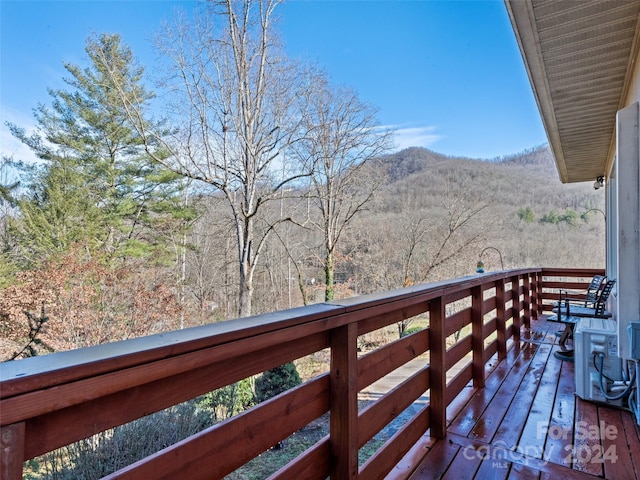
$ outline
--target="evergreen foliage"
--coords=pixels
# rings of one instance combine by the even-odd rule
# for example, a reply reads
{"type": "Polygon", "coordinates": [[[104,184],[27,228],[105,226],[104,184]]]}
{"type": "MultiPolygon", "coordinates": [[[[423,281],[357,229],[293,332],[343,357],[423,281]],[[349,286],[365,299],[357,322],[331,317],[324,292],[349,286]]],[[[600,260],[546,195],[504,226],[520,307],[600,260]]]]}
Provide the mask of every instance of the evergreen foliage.
{"type": "MultiPolygon", "coordinates": [[[[122,44],[119,35],[105,34],[86,40],[87,68],[66,63],[66,88],[50,91],[51,105],[40,104],[34,111],[36,126],[32,134],[15,124],[8,124],[10,131],[41,160],[35,165],[3,159],[4,163],[23,172],[19,192],[17,182],[1,181],[0,202],[6,212],[9,202],[16,211],[1,218],[4,229],[0,254],[0,328],[6,341],[1,357],[6,359],[10,348],[30,354],[43,349],[43,339],[56,350],[89,345],[153,332],[173,325],[181,309],[171,285],[176,283],[168,268],[159,279],[156,268],[178,264],[181,249],[186,250],[185,234],[195,216],[195,210],[187,206],[183,188],[187,183],[157,162],[167,154],[156,143],[144,141],[130,123],[120,99],[124,96],[146,110],[155,96],[143,86],[143,69],[137,65],[129,48],[122,44]],[[34,331],[32,318],[25,325],[22,310],[32,310],[34,305],[46,304],[50,319],[46,331],[37,330],[31,338],[23,332],[34,331]],[[63,265],[55,271],[50,270],[63,259],[63,265]],[[67,327],[78,330],[68,336],[67,327]]],[[[149,122],[142,116],[141,121],[158,132],[164,132],[160,122],[149,122]]]]}
{"type": "Polygon", "coordinates": [[[255,386],[256,398],[257,402],[262,402],[300,384],[301,380],[295,365],[290,362],[264,372],[261,376],[256,379],[255,386]]]}
{"type": "Polygon", "coordinates": [[[554,224],[556,225],[560,223],[561,219],[560,215],[555,210],[551,210],[542,216],[540,220],[541,223],[547,223],[554,224]]]}
{"type": "Polygon", "coordinates": [[[19,182],[17,181],[10,184],[4,184],[0,183],[0,205],[3,205],[5,203],[11,203],[15,201],[10,193],[14,190],[19,186],[19,182]]]}
{"type": "Polygon", "coordinates": [[[563,213],[559,213],[554,210],[549,211],[540,218],[540,223],[548,223],[556,225],[560,224],[562,222],[566,223],[570,227],[575,228],[579,226],[581,217],[575,210],[571,209],[566,209],[563,213]]]}
{"type": "Polygon", "coordinates": [[[28,194],[18,200],[17,204],[21,215],[10,223],[12,234],[19,246],[21,255],[28,265],[40,263],[50,257],[66,251],[75,243],[86,243],[95,248],[106,239],[105,223],[106,219],[101,210],[92,198],[91,190],[77,170],[72,159],[61,157],[54,163],[44,166],[33,168],[26,182],[29,188],[28,194]]]}
{"type": "Polygon", "coordinates": [[[200,405],[204,408],[210,410],[215,421],[220,421],[231,417],[246,410],[255,404],[255,398],[251,379],[248,378],[216,390],[204,396],[203,400],[200,401],[200,405]]]}
{"type": "Polygon", "coordinates": [[[0,289],[1,289],[13,283],[15,276],[18,272],[18,269],[12,261],[7,253],[2,253],[0,256],[0,289]]]}
{"type": "Polygon", "coordinates": [[[530,207],[523,207],[518,210],[518,217],[523,221],[527,223],[531,223],[535,221],[535,215],[532,208],[530,207]]]}
{"type": "MultiPolygon", "coordinates": [[[[120,102],[120,94],[142,105],[148,105],[154,96],[143,87],[143,69],[135,63],[131,50],[122,44],[119,35],[102,34],[99,38],[89,38],[85,50],[91,65],[85,69],[69,64],[64,65],[70,77],[65,80],[69,90],[49,90],[52,99],[51,106],[40,104],[34,114],[38,129],[30,135],[17,125],[9,124],[12,134],[30,148],[44,163],[30,170],[25,186],[27,192],[18,202],[21,215],[12,226],[28,265],[69,249],[73,243],[82,243],[111,257],[162,255],[164,243],[162,232],[157,228],[180,214],[179,185],[176,176],[151,159],[148,148],[155,157],[163,157],[162,148],[144,143],[135,130],[126,121],[126,113],[120,102]],[[121,81],[117,86],[112,80],[114,75],[121,81]]],[[[161,130],[161,124],[152,124],[153,129],[161,130]]],[[[177,229],[181,224],[175,221],[172,226],[177,229]]]]}
{"type": "Polygon", "coordinates": [[[574,228],[578,226],[580,222],[580,217],[576,211],[575,210],[567,209],[564,213],[561,218],[561,220],[569,225],[569,226],[574,228]]]}

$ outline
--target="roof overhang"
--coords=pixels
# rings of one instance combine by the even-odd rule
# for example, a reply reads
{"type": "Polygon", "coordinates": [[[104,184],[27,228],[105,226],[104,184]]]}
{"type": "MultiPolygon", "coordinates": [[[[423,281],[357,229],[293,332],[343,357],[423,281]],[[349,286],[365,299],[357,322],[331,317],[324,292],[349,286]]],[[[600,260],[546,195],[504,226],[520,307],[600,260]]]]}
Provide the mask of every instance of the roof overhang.
{"type": "Polygon", "coordinates": [[[638,47],[638,30],[640,14],[640,0],[604,0],[581,1],[559,0],[505,0],[506,5],[521,51],[562,183],[591,181],[607,173],[615,146],[615,124],[616,112],[623,107],[629,89],[638,47]]]}

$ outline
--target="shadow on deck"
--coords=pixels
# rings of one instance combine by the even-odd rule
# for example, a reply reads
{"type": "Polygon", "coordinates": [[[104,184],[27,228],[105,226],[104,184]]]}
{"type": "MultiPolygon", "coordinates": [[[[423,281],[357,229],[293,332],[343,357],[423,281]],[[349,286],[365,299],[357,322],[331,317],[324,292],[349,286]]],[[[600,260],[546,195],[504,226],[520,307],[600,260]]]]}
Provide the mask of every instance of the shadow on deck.
{"type": "Polygon", "coordinates": [[[604,478],[612,480],[640,479],[640,439],[638,429],[630,412],[582,400],[574,394],[574,363],[555,358],[553,352],[559,350],[556,333],[562,326],[542,318],[538,321],[532,321],[531,330],[523,334],[520,348],[511,349],[505,362],[501,362],[487,378],[485,387],[468,396],[464,403],[456,402],[450,406],[446,439],[428,444],[428,451],[420,465],[410,477],[415,480],[422,479],[583,479],[604,478]]]}

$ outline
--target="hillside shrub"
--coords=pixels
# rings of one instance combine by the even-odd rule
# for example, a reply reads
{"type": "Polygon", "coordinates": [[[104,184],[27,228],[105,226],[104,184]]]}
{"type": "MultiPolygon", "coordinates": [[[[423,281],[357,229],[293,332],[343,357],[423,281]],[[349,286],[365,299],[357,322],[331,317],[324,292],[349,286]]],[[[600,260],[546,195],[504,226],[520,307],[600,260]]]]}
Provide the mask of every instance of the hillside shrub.
{"type": "Polygon", "coordinates": [[[523,207],[518,210],[518,215],[519,219],[527,223],[533,223],[535,220],[535,215],[533,209],[530,207],[523,207]]]}
{"type": "Polygon", "coordinates": [[[177,442],[205,429],[214,423],[209,411],[198,408],[198,402],[192,400],[104,432],[49,453],[28,463],[27,478],[37,478],[43,480],[72,480],[101,478],[177,442]]]}
{"type": "Polygon", "coordinates": [[[577,227],[580,223],[580,218],[579,214],[575,211],[570,209],[567,209],[564,213],[561,218],[562,221],[566,223],[571,227],[577,227]]]}
{"type": "Polygon", "coordinates": [[[295,365],[291,362],[285,364],[264,372],[261,376],[256,379],[255,386],[256,398],[257,402],[262,402],[300,384],[301,380],[295,365]]]}
{"type": "Polygon", "coordinates": [[[216,390],[205,395],[201,401],[200,406],[210,411],[215,421],[221,421],[238,414],[255,405],[255,397],[251,378],[248,378],[216,390]]]}
{"type": "Polygon", "coordinates": [[[403,329],[405,330],[401,332],[400,337],[402,337],[407,336],[420,331],[424,329],[423,328],[419,326],[414,326],[409,328],[403,329]]]}
{"type": "Polygon", "coordinates": [[[541,223],[548,223],[556,225],[560,223],[561,218],[559,214],[554,210],[552,210],[542,216],[540,220],[541,223]]]}

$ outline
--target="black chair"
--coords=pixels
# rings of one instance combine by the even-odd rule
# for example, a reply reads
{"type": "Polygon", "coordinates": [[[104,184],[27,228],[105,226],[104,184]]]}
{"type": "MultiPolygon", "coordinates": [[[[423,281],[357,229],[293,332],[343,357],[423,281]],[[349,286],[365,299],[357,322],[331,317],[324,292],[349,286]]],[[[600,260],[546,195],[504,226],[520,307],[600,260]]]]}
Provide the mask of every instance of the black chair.
{"type": "Polygon", "coordinates": [[[606,303],[617,280],[607,280],[598,293],[597,299],[593,302],[585,302],[584,299],[579,299],[580,304],[572,306],[572,303],[566,299],[557,307],[552,310],[558,315],[556,321],[563,323],[565,327],[559,338],[559,344],[564,352],[557,352],[557,357],[568,360],[572,358],[573,351],[566,348],[566,340],[573,336],[573,331],[580,318],[609,318],[613,315],[606,310],[606,303]],[[587,306],[591,303],[592,307],[587,306]]]}
{"type": "Polygon", "coordinates": [[[587,300],[583,299],[572,299],[566,296],[563,301],[558,303],[553,312],[557,314],[557,321],[565,323],[568,321],[563,318],[572,317],[585,317],[608,318],[612,316],[606,309],[606,303],[617,280],[607,280],[597,294],[594,300],[591,296],[587,300]]]}
{"type": "Polygon", "coordinates": [[[556,310],[562,305],[569,309],[571,304],[581,305],[585,307],[594,306],[598,299],[601,289],[606,282],[606,277],[602,275],[595,275],[592,279],[585,292],[566,290],[560,290],[559,295],[559,301],[555,304],[554,313],[558,313],[556,310]],[[569,296],[572,295],[577,295],[580,294],[584,294],[584,297],[579,298],[569,296]]]}

